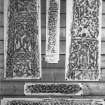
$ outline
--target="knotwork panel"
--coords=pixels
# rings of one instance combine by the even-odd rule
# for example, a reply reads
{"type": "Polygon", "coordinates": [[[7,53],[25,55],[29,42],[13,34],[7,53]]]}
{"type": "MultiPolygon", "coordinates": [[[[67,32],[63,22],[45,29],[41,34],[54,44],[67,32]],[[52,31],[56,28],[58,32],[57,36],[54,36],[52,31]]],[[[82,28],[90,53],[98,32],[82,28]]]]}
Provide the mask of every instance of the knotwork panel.
{"type": "Polygon", "coordinates": [[[82,85],[78,83],[79,84],[70,83],[72,84],[68,83],[25,83],[24,88],[24,94],[27,95],[64,95],[68,96],[71,95],[82,95],[83,93],[83,86],[82,85]]]}
{"type": "Polygon", "coordinates": [[[1,100],[1,105],[72,105],[70,104],[75,105],[104,105],[105,102],[104,99],[75,99],[61,98],[56,98],[58,99],[52,98],[5,98],[1,100]]]}
{"type": "Polygon", "coordinates": [[[4,4],[5,8],[4,13],[4,29],[5,35],[4,39],[5,41],[4,45],[5,51],[4,49],[5,59],[5,72],[4,74],[5,78],[10,79],[37,79],[41,78],[41,31],[40,12],[40,0],[5,0],[4,4]]]}
{"type": "Polygon", "coordinates": [[[60,34],[59,36],[60,32],[60,0],[47,0],[46,3],[47,1],[46,6],[47,6],[46,9],[46,61],[49,63],[58,63],[59,59],[59,40],[60,34]]]}
{"type": "Polygon", "coordinates": [[[101,51],[101,13],[102,5],[101,0],[70,0],[72,1],[67,0],[67,11],[66,9],[67,17],[67,21],[66,44],[66,63],[65,68],[66,66],[65,75],[65,79],[70,80],[77,80],[83,81],[88,80],[90,81],[99,80],[101,76],[100,75],[100,65],[101,59],[100,61],[101,51]],[[69,5],[71,5],[71,8],[69,8],[69,5]]]}

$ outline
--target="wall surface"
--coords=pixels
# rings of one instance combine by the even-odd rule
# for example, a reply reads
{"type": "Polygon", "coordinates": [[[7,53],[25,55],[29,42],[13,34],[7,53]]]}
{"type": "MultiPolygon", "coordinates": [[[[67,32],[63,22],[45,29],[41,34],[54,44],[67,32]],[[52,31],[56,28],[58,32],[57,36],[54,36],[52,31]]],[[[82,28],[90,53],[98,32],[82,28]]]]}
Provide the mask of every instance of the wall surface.
{"type": "MultiPolygon", "coordinates": [[[[21,97],[25,97],[24,94],[24,83],[27,82],[61,82],[66,82],[65,79],[65,50],[66,36],[65,32],[66,26],[66,0],[61,0],[61,12],[60,17],[61,15],[60,32],[60,60],[58,64],[48,64],[45,60],[45,49],[46,37],[45,39],[46,34],[45,29],[46,31],[46,26],[45,28],[46,22],[46,0],[41,0],[42,7],[41,8],[42,12],[41,13],[41,18],[42,26],[41,30],[42,44],[42,72],[42,79],[38,80],[3,80],[3,70],[4,64],[3,66],[4,58],[4,29],[4,24],[3,20],[4,18],[4,14],[3,10],[4,0],[0,0],[0,81],[1,79],[0,86],[0,96],[4,95],[5,96],[12,96],[21,97]]],[[[80,82],[84,84],[84,94],[83,98],[88,97],[88,98],[91,97],[93,98],[96,97],[100,98],[103,97],[105,98],[105,0],[103,0],[102,5],[102,32],[101,39],[102,44],[101,51],[101,65],[102,77],[100,81],[94,82],[96,81],[91,82],[87,81],[88,82],[80,82]]],[[[29,97],[36,97],[34,96],[26,96],[29,97]]],[[[73,96],[75,97],[82,98],[78,96],[77,96],[73,96]]],[[[40,95],[39,97],[41,97],[40,95]]]]}

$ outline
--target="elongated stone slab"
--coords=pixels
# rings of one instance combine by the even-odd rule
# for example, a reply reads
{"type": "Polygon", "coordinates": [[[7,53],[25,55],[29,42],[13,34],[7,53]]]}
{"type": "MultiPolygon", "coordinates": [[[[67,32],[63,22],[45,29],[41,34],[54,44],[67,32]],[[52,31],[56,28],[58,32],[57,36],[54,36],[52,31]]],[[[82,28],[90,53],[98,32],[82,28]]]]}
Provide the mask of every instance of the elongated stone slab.
{"type": "Polygon", "coordinates": [[[67,16],[66,21],[66,56],[65,75],[65,79],[69,81],[73,80],[74,81],[97,81],[99,80],[101,76],[100,77],[101,72],[100,68],[101,62],[101,32],[102,8],[102,1],[100,0],[67,0],[67,7],[66,12],[67,16]]]}
{"type": "Polygon", "coordinates": [[[5,98],[1,100],[1,105],[72,105],[70,104],[75,105],[105,105],[105,103],[103,99],[75,99],[61,98],[5,98]]]}
{"type": "Polygon", "coordinates": [[[25,83],[24,88],[24,94],[27,95],[82,95],[83,93],[82,85],[80,83],[76,84],[72,83],[25,83]]]}
{"type": "Polygon", "coordinates": [[[4,73],[4,77],[7,79],[37,79],[41,78],[41,20],[40,4],[40,0],[4,0],[4,69],[5,69],[4,73]]]}
{"type": "Polygon", "coordinates": [[[60,46],[59,48],[60,44],[59,46],[60,31],[60,0],[47,0],[46,3],[47,1],[46,6],[46,61],[49,63],[58,63],[59,59],[59,52],[60,46]]]}

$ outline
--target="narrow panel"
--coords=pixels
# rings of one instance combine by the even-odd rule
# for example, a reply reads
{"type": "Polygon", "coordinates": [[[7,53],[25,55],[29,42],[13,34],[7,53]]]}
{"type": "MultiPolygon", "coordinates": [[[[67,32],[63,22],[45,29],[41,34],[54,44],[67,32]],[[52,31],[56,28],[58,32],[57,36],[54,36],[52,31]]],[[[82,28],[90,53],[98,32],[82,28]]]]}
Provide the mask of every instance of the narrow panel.
{"type": "Polygon", "coordinates": [[[47,5],[46,10],[46,61],[49,63],[58,63],[59,59],[59,39],[60,35],[59,37],[60,31],[60,0],[47,0],[47,4],[45,5],[47,5]]]}
{"type": "Polygon", "coordinates": [[[4,61],[5,66],[4,67],[5,71],[4,76],[6,79],[37,79],[41,78],[41,24],[40,19],[41,21],[40,14],[40,0],[5,0],[4,7],[4,29],[4,51],[4,55],[5,63],[4,61]]]}
{"type": "Polygon", "coordinates": [[[57,99],[53,98],[4,98],[3,100],[2,98],[1,105],[72,105],[70,104],[75,105],[104,105],[105,103],[105,101],[102,99],[75,99],[61,98],[55,98],[57,99]]]}
{"type": "Polygon", "coordinates": [[[82,85],[80,84],[76,84],[70,83],[72,84],[68,83],[25,83],[24,88],[24,94],[27,95],[82,95],[83,93],[82,89],[82,85]]]}
{"type": "Polygon", "coordinates": [[[67,19],[66,26],[67,24],[66,35],[66,56],[65,75],[65,79],[69,81],[69,80],[86,81],[86,80],[91,81],[99,80],[100,78],[100,65],[101,59],[100,61],[101,53],[101,25],[102,5],[101,0],[67,0],[67,19]]]}

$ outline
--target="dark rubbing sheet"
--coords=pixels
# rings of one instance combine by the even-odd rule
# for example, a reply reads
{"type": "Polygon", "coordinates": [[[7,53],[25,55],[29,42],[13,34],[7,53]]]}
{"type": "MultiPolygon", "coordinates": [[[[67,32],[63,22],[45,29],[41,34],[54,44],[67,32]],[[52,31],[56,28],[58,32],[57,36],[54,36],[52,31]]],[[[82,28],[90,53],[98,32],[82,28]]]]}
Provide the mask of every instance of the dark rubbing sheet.
{"type": "Polygon", "coordinates": [[[6,9],[4,11],[5,16],[4,14],[5,22],[4,26],[5,36],[5,58],[5,78],[10,79],[39,79],[41,76],[41,50],[40,45],[41,47],[40,27],[41,29],[40,22],[40,0],[5,0],[5,5],[4,5],[6,9]]]}
{"type": "MultiPolygon", "coordinates": [[[[66,71],[65,73],[66,77],[64,77],[68,80],[88,80],[90,81],[99,80],[100,76],[100,65],[101,59],[100,61],[101,52],[100,54],[101,46],[101,26],[100,28],[101,24],[101,1],[99,0],[73,0],[72,5],[73,5],[72,9],[71,20],[72,18],[71,27],[70,26],[69,29],[70,33],[67,38],[70,37],[71,41],[69,39],[67,43],[67,45],[70,41],[70,43],[67,49],[69,50],[66,58],[66,71]]],[[[66,7],[69,8],[69,5],[66,7]]],[[[67,12],[68,14],[68,11],[67,12]]]]}
{"type": "Polygon", "coordinates": [[[40,98],[41,99],[37,98],[5,98],[1,101],[1,105],[104,105],[104,103],[105,103],[103,99],[74,99],[60,98],[62,99],[58,98],[59,99],[53,98],[45,98],[47,99],[43,98],[42,99],[40,98]]]}
{"type": "Polygon", "coordinates": [[[24,94],[27,95],[82,95],[83,93],[82,85],[78,83],[79,84],[67,83],[25,83],[24,88],[24,94]]]}

